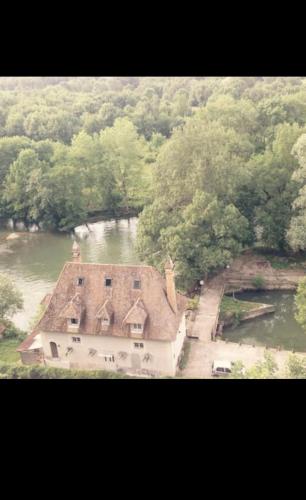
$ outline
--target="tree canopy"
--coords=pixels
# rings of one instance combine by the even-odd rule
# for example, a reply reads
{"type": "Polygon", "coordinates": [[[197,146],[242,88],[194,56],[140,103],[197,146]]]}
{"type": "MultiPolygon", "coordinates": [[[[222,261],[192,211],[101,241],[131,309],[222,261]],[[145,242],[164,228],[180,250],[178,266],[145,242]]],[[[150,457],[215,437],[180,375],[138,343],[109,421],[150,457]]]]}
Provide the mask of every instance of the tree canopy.
{"type": "Polygon", "coordinates": [[[282,251],[304,251],[306,247],[306,77],[53,77],[13,78],[7,77],[0,80],[0,216],[21,219],[26,223],[41,222],[47,227],[67,230],[84,221],[92,214],[103,213],[113,216],[118,214],[141,213],[138,234],[138,248],[142,258],[159,266],[165,254],[170,251],[176,260],[181,279],[186,282],[200,274],[223,266],[245,246],[259,245],[282,251]]]}

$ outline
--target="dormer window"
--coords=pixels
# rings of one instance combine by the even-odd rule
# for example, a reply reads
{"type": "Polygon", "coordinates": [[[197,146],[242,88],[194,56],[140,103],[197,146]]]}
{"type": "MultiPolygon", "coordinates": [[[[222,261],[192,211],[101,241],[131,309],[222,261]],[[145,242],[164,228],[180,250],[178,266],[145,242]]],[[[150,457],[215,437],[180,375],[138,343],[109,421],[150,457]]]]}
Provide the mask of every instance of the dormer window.
{"type": "Polygon", "coordinates": [[[102,318],[101,321],[102,326],[109,326],[110,324],[110,322],[108,318],[102,318]]]}
{"type": "Polygon", "coordinates": [[[139,280],[134,280],[133,285],[133,289],[141,289],[141,281],[139,280]]]}
{"type": "Polygon", "coordinates": [[[78,325],[78,319],[74,318],[71,318],[70,320],[71,324],[76,325],[78,325]]]}
{"type": "Polygon", "coordinates": [[[137,323],[133,323],[131,324],[130,325],[130,329],[131,333],[137,333],[141,334],[143,331],[143,324],[137,323]]]}
{"type": "Polygon", "coordinates": [[[110,278],[105,278],[105,287],[111,287],[112,285],[112,279],[110,278]]]}
{"type": "Polygon", "coordinates": [[[84,284],[84,278],[82,277],[78,277],[77,280],[77,286],[83,286],[84,284]]]}

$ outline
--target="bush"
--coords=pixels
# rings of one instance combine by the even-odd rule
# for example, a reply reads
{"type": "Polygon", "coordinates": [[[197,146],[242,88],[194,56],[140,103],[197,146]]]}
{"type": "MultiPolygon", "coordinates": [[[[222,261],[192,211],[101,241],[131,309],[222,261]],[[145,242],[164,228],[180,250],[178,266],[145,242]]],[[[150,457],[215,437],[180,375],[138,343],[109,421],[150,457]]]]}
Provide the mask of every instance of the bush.
{"type": "Polygon", "coordinates": [[[40,365],[27,365],[11,364],[0,362],[0,379],[120,379],[124,378],[125,379],[134,378],[127,375],[116,373],[118,372],[113,372],[101,370],[90,371],[82,370],[71,370],[60,368],[48,367],[40,365]]]}
{"type": "Polygon", "coordinates": [[[197,294],[196,296],[190,299],[189,300],[187,304],[187,310],[196,310],[198,308],[199,302],[199,297],[197,294]]]}
{"type": "Polygon", "coordinates": [[[7,339],[11,338],[13,339],[17,339],[21,342],[26,338],[27,334],[23,331],[16,327],[11,321],[7,320],[2,320],[2,323],[5,325],[6,329],[3,334],[3,338],[7,339]]]}
{"type": "Polygon", "coordinates": [[[260,275],[256,275],[252,280],[252,285],[257,288],[255,289],[260,289],[264,287],[265,283],[265,282],[264,278],[260,275]]]}

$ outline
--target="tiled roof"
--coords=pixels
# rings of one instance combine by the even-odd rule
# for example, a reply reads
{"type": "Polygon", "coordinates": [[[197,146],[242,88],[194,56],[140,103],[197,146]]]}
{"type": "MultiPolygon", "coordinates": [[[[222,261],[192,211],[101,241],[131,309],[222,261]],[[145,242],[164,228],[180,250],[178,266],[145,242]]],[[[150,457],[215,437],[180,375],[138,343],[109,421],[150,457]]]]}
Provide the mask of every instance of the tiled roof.
{"type": "Polygon", "coordinates": [[[48,306],[42,318],[36,328],[41,331],[65,333],[67,329],[67,320],[62,317],[64,310],[65,314],[79,293],[84,311],[78,333],[85,334],[93,334],[97,332],[103,335],[108,335],[120,337],[125,337],[133,336],[124,321],[129,313],[139,315],[141,309],[147,316],[144,331],[144,338],[156,340],[171,340],[175,339],[182,316],[186,307],[187,299],[177,292],[178,313],[174,314],[167,299],[165,280],[157,270],[151,266],[133,265],[98,264],[67,262],[63,268],[48,306]],[[112,322],[106,331],[100,331],[97,325],[99,321],[97,314],[103,306],[114,313],[112,322]],[[141,289],[133,289],[134,280],[141,280],[141,289]],[[105,277],[112,279],[111,287],[105,287],[105,277]],[[78,277],[85,278],[81,287],[77,285],[78,277]]]}

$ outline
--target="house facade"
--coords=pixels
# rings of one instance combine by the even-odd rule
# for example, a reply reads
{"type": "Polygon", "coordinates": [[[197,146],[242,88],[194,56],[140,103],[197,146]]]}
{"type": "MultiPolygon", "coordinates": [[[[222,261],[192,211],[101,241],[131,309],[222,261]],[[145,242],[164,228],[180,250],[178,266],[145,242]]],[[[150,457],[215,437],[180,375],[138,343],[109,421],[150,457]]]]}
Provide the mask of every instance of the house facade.
{"type": "MultiPolygon", "coordinates": [[[[45,312],[32,334],[33,341],[38,335],[46,365],[63,368],[109,370],[152,375],[175,375],[179,358],[186,333],[185,312],[187,299],[175,290],[174,264],[169,259],[165,266],[165,278],[152,266],[81,263],[80,247],[74,242],[72,261],[65,264],[53,293],[47,300],[45,312]]],[[[18,349],[23,360],[26,352],[31,348],[31,342],[27,339],[18,349]]]]}

